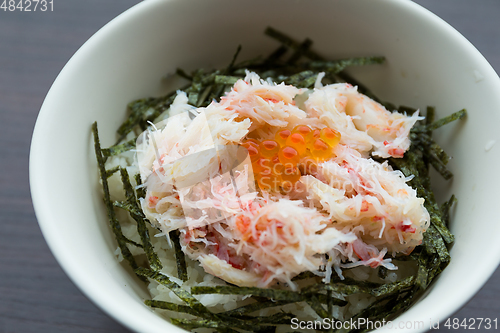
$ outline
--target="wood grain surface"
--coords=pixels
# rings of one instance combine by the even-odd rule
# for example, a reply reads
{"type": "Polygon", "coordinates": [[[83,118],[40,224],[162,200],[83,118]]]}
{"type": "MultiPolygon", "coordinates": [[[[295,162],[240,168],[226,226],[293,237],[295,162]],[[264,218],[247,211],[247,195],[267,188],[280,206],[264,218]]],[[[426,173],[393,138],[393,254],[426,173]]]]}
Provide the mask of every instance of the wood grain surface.
{"type": "MultiPolygon", "coordinates": [[[[6,12],[0,10],[0,234],[0,333],[25,332],[47,333],[70,332],[78,333],[99,332],[129,332],[89,301],[70,281],[59,266],[50,252],[40,232],[33,209],[29,190],[28,169],[29,148],[33,129],[39,109],[48,90],[61,69],[77,49],[93,34],[114,17],[140,1],[136,0],[54,0],[54,12],[6,12]]],[[[500,69],[500,0],[416,0],[451,24],[473,43],[499,73],[500,69]]],[[[500,311],[500,269],[495,273],[477,295],[454,316],[458,318],[498,318],[500,311]]],[[[441,325],[439,332],[449,331],[441,325]]],[[[454,332],[467,331],[460,328],[454,332]]]]}

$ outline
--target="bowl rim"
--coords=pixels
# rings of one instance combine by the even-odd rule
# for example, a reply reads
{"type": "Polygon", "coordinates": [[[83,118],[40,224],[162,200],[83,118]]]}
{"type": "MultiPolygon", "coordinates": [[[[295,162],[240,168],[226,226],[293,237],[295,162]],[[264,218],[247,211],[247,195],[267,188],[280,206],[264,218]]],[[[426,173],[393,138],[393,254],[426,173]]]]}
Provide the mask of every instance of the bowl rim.
{"type": "MultiPolygon", "coordinates": [[[[63,271],[86,298],[107,315],[123,326],[136,332],[141,332],[144,327],[137,321],[130,317],[125,316],[119,310],[114,307],[109,299],[95,290],[90,280],[76,273],[75,264],[60,246],[51,226],[52,213],[44,208],[47,199],[42,188],[39,184],[43,178],[35,166],[44,158],[39,153],[40,147],[38,138],[43,136],[43,128],[48,121],[50,110],[47,106],[54,93],[54,89],[71,68],[85,58],[86,49],[91,49],[107,36],[112,35],[114,31],[138,15],[149,12],[156,6],[176,0],[152,0],[148,1],[141,1],[118,15],[99,29],[81,45],[60,71],[51,86],[40,108],[34,128],[30,147],[29,162],[29,179],[32,201],[36,217],[43,236],[50,250],[63,271]]],[[[185,331],[171,324],[171,331],[181,333],[185,331]]]]}
{"type": "MultiPolygon", "coordinates": [[[[40,147],[38,138],[43,136],[43,130],[49,118],[48,101],[54,94],[54,90],[65,75],[76,64],[84,59],[86,50],[100,43],[101,39],[105,38],[138,15],[149,12],[158,6],[162,6],[166,3],[180,1],[182,0],[151,0],[141,2],[131,7],[107,23],[89,38],[75,53],[64,66],[52,84],[40,109],[34,129],[30,147],[29,164],[29,174],[30,190],[35,214],[43,236],[56,260],[65,273],[83,294],[105,313],[124,326],[138,332],[144,328],[138,321],[126,316],[112,307],[106,297],[100,294],[92,288],[92,283],[87,279],[75,273],[73,266],[75,265],[59,246],[51,225],[52,213],[44,208],[47,199],[40,184],[40,179],[44,178],[35,166],[43,159],[43,155],[39,153],[40,147]]],[[[459,32],[448,23],[424,7],[410,0],[403,1],[399,0],[380,0],[387,4],[397,7],[401,11],[407,11],[421,19],[436,25],[469,52],[470,56],[482,63],[481,73],[486,76],[492,76],[500,89],[500,80],[496,72],[476,47],[459,32]]],[[[449,317],[460,309],[477,293],[496,270],[497,264],[482,269],[483,275],[477,278],[473,285],[462,292],[458,302],[453,306],[439,309],[434,316],[441,321],[449,317]]],[[[496,264],[500,263],[500,251],[494,257],[496,264]]],[[[184,332],[172,325],[171,331],[184,332]]],[[[376,331],[385,331],[384,328],[376,331]]],[[[421,330],[410,330],[416,332],[421,330]]]]}

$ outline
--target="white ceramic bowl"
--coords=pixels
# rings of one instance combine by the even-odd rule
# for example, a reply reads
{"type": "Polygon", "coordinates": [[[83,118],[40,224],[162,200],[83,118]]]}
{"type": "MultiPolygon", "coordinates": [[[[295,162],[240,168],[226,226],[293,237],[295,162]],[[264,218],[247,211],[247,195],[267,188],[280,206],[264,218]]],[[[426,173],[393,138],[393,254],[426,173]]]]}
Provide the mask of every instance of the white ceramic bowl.
{"type": "Polygon", "coordinates": [[[423,108],[428,105],[436,106],[439,117],[466,107],[469,113],[467,120],[437,131],[436,138],[454,158],[449,165],[455,176],[451,183],[438,182],[438,198],[442,200],[454,192],[459,199],[451,228],[456,237],[451,263],[432,287],[427,296],[398,319],[403,322],[423,321],[425,326],[411,331],[426,331],[429,321],[442,320],[458,309],[475,294],[493,272],[500,260],[500,249],[496,191],[499,182],[496,173],[499,160],[498,144],[486,153],[485,144],[498,137],[500,118],[500,82],[498,76],[477,50],[460,34],[436,16],[412,2],[399,0],[309,0],[305,1],[267,0],[238,1],[220,0],[172,0],[142,2],[113,20],[92,37],[72,58],[61,72],[49,92],[38,117],[31,146],[30,165],[31,190],[37,218],[47,242],[62,267],[79,288],[104,311],[132,330],[143,332],[181,332],[142,304],[148,296],[146,290],[116,259],[113,253],[116,248],[99,192],[97,170],[93,152],[90,127],[92,122],[98,121],[104,147],[115,142],[114,131],[123,119],[127,102],[142,97],[167,92],[161,78],[181,67],[189,70],[201,67],[223,66],[228,63],[237,45],[243,44],[242,59],[270,52],[278,43],[262,35],[265,27],[270,25],[299,39],[312,38],[317,51],[331,59],[353,56],[386,55],[388,64],[357,69],[350,71],[380,96],[395,103],[423,108]]]}

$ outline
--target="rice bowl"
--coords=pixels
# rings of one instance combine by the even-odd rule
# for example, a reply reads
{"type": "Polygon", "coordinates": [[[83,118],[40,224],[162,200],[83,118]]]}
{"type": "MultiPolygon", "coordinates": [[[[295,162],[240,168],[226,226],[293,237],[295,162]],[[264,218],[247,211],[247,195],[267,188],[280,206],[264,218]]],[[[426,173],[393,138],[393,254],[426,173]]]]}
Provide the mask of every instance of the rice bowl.
{"type": "MultiPolygon", "coordinates": [[[[71,271],[70,275],[75,279],[80,286],[84,286],[91,281],[85,282],[87,280],[82,277],[86,275],[85,272],[87,270],[82,270],[82,268],[77,265],[71,264],[69,258],[74,257],[75,253],[71,252],[71,256],[67,255],[68,248],[72,248],[72,246],[82,245],[87,242],[83,237],[79,240],[76,241],[74,245],[67,247],[67,243],[64,246],[65,251],[57,247],[62,245],[55,245],[51,239],[51,235],[54,231],[57,235],[57,230],[70,230],[67,228],[71,228],[71,233],[77,232],[83,235],[87,234],[90,240],[97,245],[92,251],[92,253],[95,253],[96,257],[92,257],[89,253],[84,256],[81,261],[82,263],[86,263],[92,266],[96,264],[99,265],[104,264],[100,268],[105,277],[108,275],[106,267],[113,267],[119,272],[123,272],[114,277],[107,282],[105,281],[103,282],[103,286],[115,286],[110,288],[110,295],[109,299],[105,300],[108,297],[99,296],[94,292],[92,291],[95,286],[91,288],[82,287],[86,292],[95,296],[91,296],[97,303],[106,308],[108,312],[115,313],[116,318],[122,318],[122,314],[118,314],[123,310],[122,308],[119,312],[120,307],[117,302],[122,296],[128,299],[135,299],[137,303],[135,306],[131,306],[138,311],[149,313],[147,310],[145,311],[140,303],[140,299],[146,295],[143,291],[138,290],[138,285],[130,276],[125,273],[121,267],[113,263],[113,258],[112,252],[114,251],[109,231],[104,227],[105,223],[99,223],[88,225],[88,220],[93,220],[93,218],[84,218],[87,224],[83,223],[78,223],[74,222],[75,224],[68,225],[62,224],[66,226],[64,227],[59,226],[54,229],[51,229],[50,225],[46,225],[41,221],[46,221],[47,217],[43,217],[50,213],[46,209],[52,206],[43,199],[36,194],[44,188],[48,188],[37,184],[43,179],[34,175],[37,174],[50,174],[54,173],[64,175],[66,171],[64,169],[68,168],[73,171],[81,169],[82,175],[82,181],[79,187],[82,189],[89,189],[89,193],[93,192],[92,188],[94,188],[91,184],[96,184],[95,171],[87,171],[87,166],[91,165],[92,159],[86,155],[89,159],[80,160],[81,163],[77,164],[81,166],[76,168],[74,164],[70,167],[64,163],[60,163],[56,165],[65,166],[62,168],[57,166],[51,165],[50,167],[45,163],[50,163],[47,161],[55,161],[51,158],[49,159],[41,158],[40,153],[37,153],[38,149],[42,149],[40,145],[38,140],[33,141],[34,143],[32,153],[32,166],[36,159],[38,168],[36,172],[32,167],[31,171],[33,184],[32,182],[34,196],[35,206],[37,209],[37,214],[41,223],[44,233],[48,240],[49,244],[51,244],[52,249],[59,260],[68,263],[63,265],[66,269],[71,271]],[[126,284],[132,287],[130,288],[122,289],[119,285],[126,284]],[[102,253],[109,253],[109,256],[103,258],[101,257],[102,253]],[[94,242],[101,237],[103,237],[102,240],[97,243],[94,242]],[[139,293],[140,297],[134,296],[137,293],[139,293]],[[94,180],[91,182],[85,180],[92,179],[94,180]],[[85,166],[84,170],[80,167],[85,166]],[[94,235],[103,235],[98,237],[94,235]],[[81,227],[86,224],[85,228],[81,227]],[[101,259],[94,260],[99,257],[101,259]],[[110,303],[114,304],[112,307],[110,303]],[[40,190],[36,190],[37,187],[40,190]],[[42,206],[42,202],[45,202],[42,206]],[[105,238],[107,241],[105,242],[105,238]],[[111,294],[113,295],[111,298],[111,294]],[[39,207],[46,207],[42,208],[39,207]]],[[[440,96],[433,93],[437,89],[431,89],[424,87],[419,87],[419,83],[418,80],[409,82],[411,80],[406,80],[402,78],[398,78],[398,76],[394,73],[398,71],[392,69],[398,68],[398,61],[401,61],[401,64],[408,68],[408,66],[416,66],[415,69],[419,71],[423,77],[433,77],[432,73],[427,72],[424,68],[418,66],[413,63],[409,63],[403,60],[409,58],[402,55],[399,57],[390,58],[390,64],[388,68],[386,67],[381,70],[377,74],[376,70],[372,71],[369,73],[359,73],[360,76],[367,76],[365,82],[376,81],[380,78],[383,72],[385,72],[384,77],[385,78],[384,82],[387,82],[387,87],[386,85],[377,87],[377,93],[382,95],[387,99],[395,100],[399,103],[418,105],[418,106],[423,107],[422,103],[432,103],[436,104],[438,110],[447,110],[451,109],[455,110],[460,108],[464,106],[468,108],[474,114],[474,110],[478,110],[479,106],[475,104],[471,104],[470,100],[461,97],[452,99],[450,98],[445,98],[442,96],[446,96],[447,91],[440,91],[440,96]],[[414,93],[405,93],[405,91],[419,91],[420,95],[417,97],[412,94],[414,93]],[[453,105],[446,104],[442,101],[446,99],[446,103],[450,103],[453,105]]],[[[174,62],[174,58],[169,65],[162,64],[164,63],[164,59],[158,59],[155,64],[155,66],[151,66],[149,72],[154,74],[144,74],[141,69],[139,76],[137,72],[128,74],[134,76],[141,87],[139,90],[137,87],[130,87],[130,90],[128,91],[119,92],[124,98],[119,101],[113,102],[107,105],[103,105],[101,110],[116,110],[117,113],[123,112],[123,105],[130,100],[131,96],[141,97],[139,96],[159,93],[161,89],[151,82],[160,82],[154,78],[158,79],[162,74],[158,72],[162,72],[163,73],[171,71],[178,65],[184,65],[184,67],[197,66],[201,63],[211,66],[211,61],[215,61],[217,58],[216,54],[211,55],[213,56],[208,55],[201,57],[204,59],[198,58],[195,62],[193,58],[188,65],[188,61],[180,61],[174,62]],[[141,75],[145,75],[141,78],[141,75]]],[[[80,79],[82,83],[86,86],[91,82],[94,88],[90,89],[93,91],[87,91],[84,95],[91,95],[102,96],[98,99],[105,104],[110,102],[105,100],[107,99],[98,91],[106,91],[102,88],[105,86],[111,87],[114,85],[109,82],[103,82],[104,86],[95,85],[93,79],[95,74],[89,74],[93,72],[91,71],[85,74],[78,74],[79,69],[75,73],[76,67],[71,67],[70,65],[76,66],[78,59],[83,59],[81,58],[89,54],[90,50],[92,49],[92,45],[95,45],[97,39],[97,35],[86,47],[86,49],[82,49],[63,72],[58,80],[55,85],[53,89],[59,85],[61,85],[65,77],[67,78],[71,77],[80,79]]],[[[498,86],[497,78],[493,73],[490,77],[487,73],[490,73],[491,70],[481,57],[474,64],[475,68],[480,71],[484,74],[486,79],[480,85],[484,88],[477,94],[485,94],[480,98],[474,99],[483,101],[482,103],[486,103],[485,101],[488,101],[488,103],[496,103],[499,101],[493,100],[489,92],[493,90],[493,88],[498,86]]],[[[468,142],[476,142],[473,140],[480,140],[482,136],[478,137],[474,137],[472,140],[468,135],[468,127],[462,129],[464,133],[461,132],[460,136],[457,139],[457,143],[454,144],[461,148],[451,148],[452,154],[455,158],[455,163],[460,164],[466,165],[467,161],[470,160],[470,155],[467,156],[461,155],[461,151],[465,148],[470,146],[468,142]],[[461,136],[464,135],[464,138],[461,136]]],[[[368,52],[368,50],[362,51],[356,48],[360,45],[373,47],[373,42],[361,43],[354,45],[349,45],[349,43],[345,43],[346,47],[342,49],[343,54],[333,54],[337,56],[342,56],[346,53],[352,54],[357,52],[365,54],[369,53],[371,54],[377,52],[382,52],[386,51],[387,55],[392,54],[397,54],[388,51],[393,51],[387,45],[387,41],[384,45],[384,41],[390,40],[383,37],[381,41],[380,39],[376,42],[379,43],[379,49],[369,50],[372,52],[368,52]]],[[[470,202],[474,199],[467,195],[466,192],[461,192],[460,190],[462,186],[466,186],[468,181],[473,181],[471,178],[464,177],[463,171],[455,167],[454,171],[456,173],[454,186],[459,188],[454,188],[452,192],[456,193],[461,199],[461,204],[465,205],[464,202],[470,202]],[[460,179],[460,183],[458,184],[457,179],[460,179]],[[461,182],[465,182],[465,184],[461,182]]],[[[96,212],[96,220],[98,219],[102,221],[103,216],[102,211],[99,207],[99,200],[89,198],[83,201],[87,203],[82,206],[81,213],[77,214],[83,217],[89,212],[96,212]],[[82,208],[87,207],[84,209],[82,208]]],[[[467,209],[459,207],[456,215],[459,216],[455,221],[452,227],[452,229],[458,237],[462,237],[464,231],[469,229],[466,224],[461,224],[460,220],[465,219],[467,209]],[[464,209],[464,211],[460,211],[460,209],[464,209]],[[457,213],[461,212],[461,214],[457,213]]],[[[445,277],[452,273],[447,272],[445,276],[444,274],[434,287],[432,291],[421,303],[416,305],[411,311],[415,311],[416,314],[417,308],[430,299],[437,296],[439,290],[443,290],[440,292],[445,292],[446,288],[447,287],[440,282],[448,278],[445,277]],[[432,296],[435,294],[436,292],[436,296],[432,296]]],[[[400,4],[397,5],[390,2],[384,2],[385,6],[389,6],[394,10],[398,9],[399,10],[404,10],[401,8],[412,8],[412,12],[419,13],[417,16],[422,17],[429,18],[428,14],[423,14],[426,12],[419,10],[417,6],[409,3],[404,5],[400,4]]],[[[107,115],[103,113],[97,118],[100,123],[104,123],[108,124],[111,129],[119,120],[117,120],[116,113],[113,115],[107,115]]],[[[79,112],[77,118],[72,118],[68,117],[65,119],[60,119],[69,125],[77,124],[85,119],[86,123],[89,124],[94,119],[86,118],[78,118],[85,114],[85,112],[79,112]]],[[[59,95],[56,97],[52,91],[48,97],[43,109],[46,110],[51,103],[56,103],[56,98],[57,98],[57,103],[61,103],[65,101],[61,99],[60,100],[59,95]]],[[[42,112],[38,122],[36,131],[35,136],[39,135],[44,127],[48,126],[47,120],[44,121],[44,113],[42,112]]],[[[55,140],[55,137],[47,136],[49,137],[44,138],[50,141],[50,146],[63,149],[70,146],[62,142],[54,141],[49,140],[55,140]]],[[[83,128],[80,137],[81,141],[87,142],[85,146],[80,145],[82,151],[89,151],[88,147],[89,141],[85,138],[89,138],[87,134],[83,134],[83,128]]],[[[66,96],[70,96],[75,97],[82,102],[82,108],[85,104],[85,100],[80,92],[75,92],[69,95],[65,94],[66,96]]],[[[144,330],[143,328],[139,328],[139,326],[133,326],[138,324],[136,322],[134,325],[135,320],[131,319],[122,319],[128,322],[130,327],[132,327],[137,330],[144,330]]],[[[144,4],[138,7],[137,13],[141,13],[141,9],[145,14],[146,8],[153,8],[153,4],[144,4]]],[[[485,154],[484,155],[474,156],[474,159],[480,162],[485,159],[494,158],[490,156],[485,154]]],[[[314,37],[320,33],[311,32],[306,34],[318,40],[317,44],[320,48],[323,44],[328,45],[328,43],[323,43],[314,37]]],[[[440,81],[455,81],[449,79],[451,74],[442,76],[446,76],[446,80],[443,78],[436,78],[436,84],[441,83],[440,81]]],[[[104,133],[103,141],[107,140],[109,143],[113,141],[111,138],[111,133],[102,132],[104,133]]],[[[123,73],[119,73],[117,77],[113,79],[113,83],[116,78],[117,82],[122,81],[126,81],[131,82],[128,80],[124,80],[123,73]]],[[[64,188],[61,183],[61,185],[55,185],[56,188],[59,189],[58,193],[67,193],[68,190],[64,188]]],[[[475,82],[473,82],[473,78],[470,78],[470,85],[467,87],[471,89],[469,91],[475,91],[475,82]]],[[[451,311],[452,311],[452,308],[447,308],[447,311],[440,312],[436,313],[441,317],[443,317],[451,311]]],[[[235,45],[239,43],[243,43],[247,44],[246,42],[241,40],[241,38],[236,38],[236,35],[233,40],[235,45]]],[[[476,277],[469,275],[469,279],[479,279],[476,281],[483,281],[486,277],[476,277]]],[[[474,233],[468,237],[466,244],[470,244],[474,239],[474,233]]],[[[162,324],[154,319],[151,320],[156,323],[154,327],[158,328],[166,324],[164,323],[162,324]]],[[[347,11],[355,9],[344,3],[339,3],[343,6],[348,6],[344,9],[347,11]]],[[[460,77],[463,81],[468,79],[467,73],[463,73],[460,77]]],[[[468,56],[470,54],[475,54],[476,51],[466,51],[464,54],[468,56]]],[[[461,249],[458,246],[452,250],[459,254],[464,253],[455,249],[461,249]]],[[[460,269],[455,266],[451,266],[447,269],[451,270],[455,270],[460,269]]],[[[156,53],[154,49],[149,52],[144,52],[147,54],[152,55],[156,53]]],[[[67,213],[71,212],[74,213],[73,209],[67,211],[68,208],[61,208],[67,213]]],[[[124,16],[115,22],[119,22],[125,20],[126,16],[125,14],[124,16]]],[[[65,202],[64,198],[59,197],[57,202],[65,202]]],[[[450,73],[453,73],[452,69],[458,64],[452,64],[455,66],[450,66],[450,73]]],[[[455,259],[459,262],[465,259],[460,259],[460,255],[455,259]]],[[[172,6],[179,6],[179,3],[172,2],[172,6]]],[[[446,138],[447,135],[452,135],[449,133],[441,134],[446,138]]],[[[447,68],[446,66],[443,66],[443,72],[446,72],[447,68]]],[[[465,300],[466,296],[461,295],[460,299],[465,300]]],[[[72,206],[68,203],[62,206],[69,207],[72,206]]],[[[420,59],[418,63],[424,62],[425,59],[420,59]]],[[[57,108],[53,105],[50,109],[54,110],[57,108]]],[[[360,37],[357,35],[355,30],[352,35],[360,37]]],[[[449,36],[447,37],[442,36],[446,42],[449,36]]],[[[450,89],[450,95],[455,90],[450,88],[450,89]]],[[[488,272],[491,272],[495,267],[491,267],[488,272]]],[[[464,46],[466,50],[470,50],[468,44],[467,47],[464,46]]],[[[472,292],[471,290],[467,293],[469,297],[472,292]]],[[[99,272],[99,270],[92,269],[93,272],[99,272]]],[[[480,111],[475,111],[476,114],[480,114],[480,111]]],[[[112,95],[118,93],[117,89],[112,95]]],[[[67,135],[64,137],[72,137],[72,135],[67,135]]],[[[460,45],[462,40],[458,39],[461,42],[456,42],[460,45]]],[[[460,51],[461,46],[456,46],[460,51]]],[[[438,27],[442,23],[436,23],[438,27]]],[[[227,53],[231,53],[231,49],[230,51],[229,48],[227,53]]],[[[77,145],[71,147],[79,147],[78,143],[77,145]]],[[[488,115],[495,117],[498,115],[488,115]]],[[[74,151],[80,149],[73,148],[74,151]]],[[[484,235],[480,238],[484,240],[484,235]]],[[[155,330],[152,325],[151,330],[155,330]]],[[[91,117],[96,118],[95,114],[91,117]]],[[[126,31],[123,33],[128,34],[128,32],[126,31]]],[[[152,319],[157,317],[151,316],[152,319]]],[[[225,47],[221,46],[221,50],[225,47]]],[[[486,129],[483,133],[487,133],[486,129]]],[[[147,36],[148,35],[152,32],[148,32],[147,36]]],[[[325,51],[326,53],[330,53],[326,50],[325,51]]],[[[480,154],[480,151],[475,153],[480,154]]],[[[317,28],[319,32],[321,29],[317,28]]],[[[246,49],[253,49],[251,47],[246,49]]],[[[43,131],[44,134],[48,132],[43,131]]],[[[476,286],[479,288],[480,284],[476,286]]],[[[104,31],[100,34],[103,35],[104,31]]],[[[76,138],[74,143],[77,142],[76,138]]],[[[444,28],[448,32],[452,33],[444,28]]],[[[289,29],[283,29],[288,31],[289,29]]],[[[388,36],[385,33],[384,36],[388,36]]],[[[104,36],[100,37],[104,39],[104,36]]],[[[428,85],[430,81],[426,83],[428,85]]],[[[89,109],[87,106],[85,109],[89,109]]],[[[82,191],[86,193],[86,190],[82,191]]],[[[451,279],[453,277],[447,277],[451,279]]],[[[491,104],[489,107],[492,108],[491,104]]],[[[483,220],[488,220],[486,219],[480,219],[483,220]]],[[[362,16],[360,14],[360,19],[362,16]]],[[[251,41],[249,41],[251,46],[251,41]]],[[[474,178],[474,183],[476,181],[474,178]]],[[[493,251],[495,253],[499,253],[497,252],[493,251]]],[[[119,88],[123,89],[124,87],[119,88]]],[[[464,62],[467,60],[463,60],[464,62]]],[[[49,220],[53,220],[52,218],[49,220]]],[[[466,167],[463,168],[467,169],[466,167]]]]}

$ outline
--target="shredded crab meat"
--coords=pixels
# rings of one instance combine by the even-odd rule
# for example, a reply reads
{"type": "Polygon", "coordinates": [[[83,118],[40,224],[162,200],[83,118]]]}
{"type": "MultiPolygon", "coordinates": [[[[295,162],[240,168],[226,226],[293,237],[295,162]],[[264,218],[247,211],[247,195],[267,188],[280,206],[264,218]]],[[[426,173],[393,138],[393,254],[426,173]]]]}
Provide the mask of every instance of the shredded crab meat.
{"type": "Polygon", "coordinates": [[[410,116],[390,112],[378,103],[359,93],[356,88],[348,84],[322,85],[320,75],[312,91],[262,80],[254,73],[247,73],[247,78],[236,82],[232,89],[218,102],[212,102],[206,109],[188,106],[186,94],[179,92],[170,110],[170,116],[142,135],[137,142],[137,154],[140,173],[146,190],[146,197],[140,201],[146,217],[166,235],[173,230],[180,230],[182,250],[191,258],[199,261],[205,271],[239,286],[271,287],[276,281],[284,282],[295,288],[292,278],[302,272],[311,271],[329,281],[333,273],[342,277],[342,269],[361,265],[397,269],[388,256],[400,253],[408,254],[422,242],[423,234],[429,225],[429,214],[401,172],[392,170],[388,164],[375,161],[368,155],[399,158],[409,147],[409,130],[420,117],[416,113],[410,116]],[[295,187],[289,192],[268,192],[255,187],[252,166],[248,156],[241,158],[238,147],[247,137],[272,138],[279,129],[295,127],[300,124],[318,128],[330,127],[341,133],[341,142],[332,150],[332,156],[307,173],[303,172],[295,187]],[[225,153],[233,148],[233,155],[225,153]]]}
{"type": "Polygon", "coordinates": [[[305,103],[308,114],[340,132],[342,136],[341,143],[364,153],[371,151],[373,155],[385,158],[390,157],[402,157],[404,153],[410,146],[409,131],[416,121],[423,118],[418,116],[418,111],[410,117],[396,112],[391,113],[380,104],[357,91],[357,88],[347,83],[329,85],[319,88],[315,88],[305,103]]]}
{"type": "Polygon", "coordinates": [[[352,229],[358,226],[364,227],[358,237],[368,244],[383,246],[394,253],[403,252],[408,252],[421,243],[423,234],[429,225],[430,217],[424,206],[424,199],[417,197],[416,191],[407,185],[404,175],[399,171],[394,171],[385,163],[381,164],[371,159],[364,158],[355,150],[340,145],[335,149],[336,157],[319,165],[316,177],[309,175],[303,176],[300,181],[306,188],[304,200],[310,200],[320,209],[328,213],[330,218],[340,227],[348,227],[352,229]]]}
{"type": "Polygon", "coordinates": [[[227,110],[233,111],[240,117],[252,120],[251,131],[266,124],[270,126],[279,127],[285,127],[290,123],[297,123],[301,120],[307,117],[306,112],[302,110],[295,105],[294,97],[302,92],[302,90],[283,83],[278,85],[261,80],[255,73],[248,73],[246,79],[237,81],[231,91],[225,96],[221,98],[220,106],[227,110]]]}

